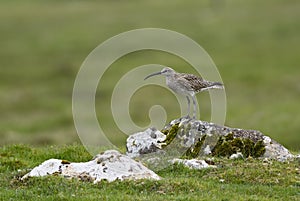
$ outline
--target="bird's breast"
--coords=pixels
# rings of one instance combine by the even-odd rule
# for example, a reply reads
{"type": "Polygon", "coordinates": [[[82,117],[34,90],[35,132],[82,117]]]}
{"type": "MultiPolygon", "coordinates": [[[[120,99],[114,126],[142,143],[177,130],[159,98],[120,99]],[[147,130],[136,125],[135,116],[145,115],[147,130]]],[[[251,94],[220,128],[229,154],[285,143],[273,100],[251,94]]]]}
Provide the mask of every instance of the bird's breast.
{"type": "Polygon", "coordinates": [[[170,79],[166,79],[166,85],[172,90],[176,93],[185,95],[189,93],[188,92],[187,89],[178,82],[177,81],[176,79],[172,79],[168,78],[170,79]]]}

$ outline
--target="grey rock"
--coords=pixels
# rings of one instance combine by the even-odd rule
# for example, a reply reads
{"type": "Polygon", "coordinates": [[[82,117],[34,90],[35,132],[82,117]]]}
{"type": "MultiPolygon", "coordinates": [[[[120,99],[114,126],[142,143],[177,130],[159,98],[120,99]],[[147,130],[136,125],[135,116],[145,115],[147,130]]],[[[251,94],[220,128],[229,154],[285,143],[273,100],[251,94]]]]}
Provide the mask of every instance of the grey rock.
{"type": "Polygon", "coordinates": [[[132,157],[143,157],[143,155],[147,155],[155,153],[162,155],[168,152],[176,150],[177,152],[176,158],[184,157],[195,158],[203,156],[218,156],[218,148],[221,143],[224,148],[228,145],[227,141],[229,138],[229,144],[232,143],[231,150],[226,154],[221,153],[221,156],[225,156],[234,158],[242,156],[237,153],[241,152],[243,157],[257,157],[273,159],[283,161],[294,157],[285,147],[269,137],[256,130],[248,130],[223,126],[203,121],[181,118],[172,121],[163,128],[161,132],[153,128],[151,129],[131,135],[127,140],[127,154],[132,157]],[[176,131],[174,139],[170,138],[169,134],[172,129],[176,131]],[[241,146],[237,146],[236,144],[242,144],[241,146]]]}
{"type": "Polygon", "coordinates": [[[263,157],[265,158],[269,158],[278,160],[279,161],[286,161],[286,160],[294,158],[294,155],[289,152],[288,149],[283,146],[270,138],[271,137],[265,136],[263,136],[263,141],[265,145],[266,151],[263,157]]]}

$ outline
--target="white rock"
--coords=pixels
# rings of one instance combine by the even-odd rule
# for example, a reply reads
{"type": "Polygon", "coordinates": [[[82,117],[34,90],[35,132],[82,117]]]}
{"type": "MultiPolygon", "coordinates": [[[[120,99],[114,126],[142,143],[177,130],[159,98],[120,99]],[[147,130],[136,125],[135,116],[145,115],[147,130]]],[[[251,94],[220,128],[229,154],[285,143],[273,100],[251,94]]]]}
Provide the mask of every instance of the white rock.
{"type": "Polygon", "coordinates": [[[209,145],[207,145],[204,149],[204,154],[207,155],[211,154],[212,153],[209,145]]]}
{"type": "Polygon", "coordinates": [[[140,163],[135,161],[129,157],[121,154],[117,151],[113,150],[109,150],[101,154],[96,155],[93,160],[86,162],[77,163],[73,163],[62,160],[54,159],[50,159],[44,162],[40,165],[36,167],[30,172],[21,178],[24,179],[30,177],[44,176],[54,174],[59,174],[67,177],[93,181],[96,183],[102,180],[106,180],[110,182],[119,179],[119,180],[130,179],[134,180],[141,179],[151,179],[158,180],[161,178],[156,174],[150,170],[140,163]]]}
{"type": "Polygon", "coordinates": [[[270,137],[266,136],[264,136],[263,142],[266,144],[270,144],[272,140],[271,139],[270,137]]]}
{"type": "Polygon", "coordinates": [[[212,168],[216,168],[216,166],[214,165],[209,165],[209,164],[204,161],[206,160],[190,159],[178,159],[176,158],[172,160],[171,161],[172,164],[177,163],[183,164],[185,166],[191,169],[195,169],[212,168]]]}
{"type": "Polygon", "coordinates": [[[44,176],[52,174],[56,172],[59,172],[61,168],[62,164],[62,160],[56,159],[49,159],[37,167],[36,167],[30,172],[24,176],[23,177],[22,179],[27,177],[34,176],[44,176]]]}
{"type": "Polygon", "coordinates": [[[242,159],[244,157],[242,153],[238,152],[236,154],[232,154],[229,158],[230,159],[242,159]]]}
{"type": "Polygon", "coordinates": [[[165,135],[156,129],[150,128],[149,128],[143,132],[140,132],[129,136],[127,139],[126,148],[127,146],[127,152],[126,154],[131,157],[135,157],[140,155],[141,154],[152,153],[158,150],[160,150],[163,143],[160,142],[162,142],[166,139],[166,135],[165,135]]]}

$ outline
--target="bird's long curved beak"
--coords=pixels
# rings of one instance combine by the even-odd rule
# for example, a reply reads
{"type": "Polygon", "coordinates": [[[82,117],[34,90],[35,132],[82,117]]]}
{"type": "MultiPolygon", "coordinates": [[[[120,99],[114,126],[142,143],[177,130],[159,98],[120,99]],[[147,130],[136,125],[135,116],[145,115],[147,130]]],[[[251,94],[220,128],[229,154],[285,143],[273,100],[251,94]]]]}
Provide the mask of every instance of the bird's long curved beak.
{"type": "Polygon", "coordinates": [[[153,73],[145,77],[144,80],[145,80],[153,76],[160,75],[162,73],[160,72],[155,72],[157,73],[153,73]]]}

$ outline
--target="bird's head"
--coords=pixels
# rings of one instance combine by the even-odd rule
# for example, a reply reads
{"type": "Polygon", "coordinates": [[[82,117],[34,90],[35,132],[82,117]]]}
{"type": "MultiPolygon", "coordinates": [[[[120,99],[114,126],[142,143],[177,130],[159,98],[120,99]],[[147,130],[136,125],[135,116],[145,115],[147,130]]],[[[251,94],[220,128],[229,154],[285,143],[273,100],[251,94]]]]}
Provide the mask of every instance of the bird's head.
{"type": "Polygon", "coordinates": [[[172,68],[168,67],[163,68],[160,72],[156,72],[149,75],[144,78],[144,80],[145,80],[153,76],[160,75],[169,76],[175,74],[175,72],[172,68]]]}

